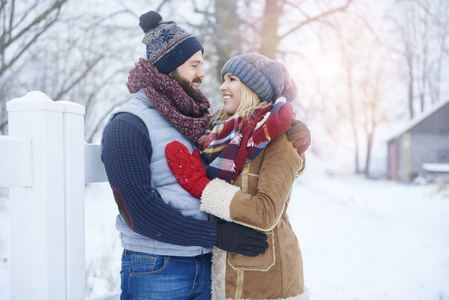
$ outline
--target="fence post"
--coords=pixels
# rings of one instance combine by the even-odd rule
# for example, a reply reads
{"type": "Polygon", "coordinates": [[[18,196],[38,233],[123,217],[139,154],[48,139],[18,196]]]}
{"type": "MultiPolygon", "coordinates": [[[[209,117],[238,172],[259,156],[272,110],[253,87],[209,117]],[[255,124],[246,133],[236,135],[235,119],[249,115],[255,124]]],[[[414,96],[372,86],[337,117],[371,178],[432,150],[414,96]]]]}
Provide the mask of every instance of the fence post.
{"type": "Polygon", "coordinates": [[[72,300],[85,299],[84,208],[84,107],[75,103],[63,101],[54,102],[41,92],[31,92],[23,97],[11,100],[7,105],[9,120],[9,133],[11,137],[26,139],[31,141],[32,163],[32,187],[10,187],[11,251],[10,271],[12,299],[61,299],[72,300]]]}

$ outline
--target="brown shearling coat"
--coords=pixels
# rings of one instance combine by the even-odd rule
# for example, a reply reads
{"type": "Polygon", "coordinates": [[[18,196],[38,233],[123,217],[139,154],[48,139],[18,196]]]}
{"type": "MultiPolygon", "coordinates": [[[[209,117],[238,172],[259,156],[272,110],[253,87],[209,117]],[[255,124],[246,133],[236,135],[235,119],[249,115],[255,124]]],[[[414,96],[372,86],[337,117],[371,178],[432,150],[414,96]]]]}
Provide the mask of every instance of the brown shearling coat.
{"type": "Polygon", "coordinates": [[[297,239],[290,224],[287,212],[291,191],[295,178],[304,168],[304,154],[299,157],[284,133],[273,140],[271,144],[267,147],[245,166],[241,173],[232,185],[220,179],[212,180],[203,191],[201,209],[218,217],[244,225],[261,231],[267,234],[269,246],[265,253],[254,257],[248,257],[226,252],[217,248],[213,249],[212,284],[212,299],[297,299],[304,300],[309,298],[304,286],[302,254],[297,239]]]}

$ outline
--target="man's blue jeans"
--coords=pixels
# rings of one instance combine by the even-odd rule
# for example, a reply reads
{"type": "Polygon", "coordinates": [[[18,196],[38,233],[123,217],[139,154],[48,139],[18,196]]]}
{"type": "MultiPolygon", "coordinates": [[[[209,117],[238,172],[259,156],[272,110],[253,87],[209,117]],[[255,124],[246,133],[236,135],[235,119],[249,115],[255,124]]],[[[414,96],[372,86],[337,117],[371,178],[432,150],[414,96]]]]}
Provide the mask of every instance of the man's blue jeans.
{"type": "Polygon", "coordinates": [[[121,299],[146,300],[150,299],[177,300],[192,299],[205,300],[211,298],[211,254],[200,255],[195,257],[162,256],[136,252],[125,250],[122,257],[121,280],[121,288],[122,290],[121,299]]]}

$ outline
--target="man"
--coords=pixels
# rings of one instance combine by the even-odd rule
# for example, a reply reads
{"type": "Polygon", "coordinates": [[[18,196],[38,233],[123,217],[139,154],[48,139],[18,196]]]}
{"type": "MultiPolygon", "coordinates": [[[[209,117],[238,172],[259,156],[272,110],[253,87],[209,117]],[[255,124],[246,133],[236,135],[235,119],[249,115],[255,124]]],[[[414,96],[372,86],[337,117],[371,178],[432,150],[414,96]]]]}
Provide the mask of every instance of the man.
{"type": "MultiPolygon", "coordinates": [[[[165,22],[159,14],[153,11],[140,16],[140,25],[145,33],[144,41],[147,51],[147,60],[141,59],[131,71],[127,85],[130,92],[135,94],[134,98],[113,115],[103,131],[102,158],[119,212],[116,221],[116,227],[119,231],[123,249],[121,279],[122,299],[210,299],[211,247],[216,246],[224,250],[250,256],[256,256],[267,248],[266,235],[233,223],[218,223],[208,220],[208,216],[199,209],[199,201],[179,186],[167,165],[165,157],[165,146],[176,139],[193,151],[198,139],[209,126],[209,102],[199,90],[201,80],[205,75],[202,69],[204,49],[198,39],[173,22],[165,22]]],[[[293,139],[306,133],[306,142],[300,141],[307,149],[309,136],[308,129],[299,130],[297,125],[293,139]]]]}

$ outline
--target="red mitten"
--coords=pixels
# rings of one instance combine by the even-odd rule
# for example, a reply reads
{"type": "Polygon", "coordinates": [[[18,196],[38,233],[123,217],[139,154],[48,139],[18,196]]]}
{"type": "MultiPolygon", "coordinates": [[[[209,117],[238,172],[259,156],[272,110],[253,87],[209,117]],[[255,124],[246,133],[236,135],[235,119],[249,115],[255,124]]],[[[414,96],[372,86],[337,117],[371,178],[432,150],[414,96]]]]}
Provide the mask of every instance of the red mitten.
{"type": "Polygon", "coordinates": [[[199,156],[199,151],[195,150],[192,155],[185,145],[177,141],[173,141],[166,146],[165,152],[168,165],[180,185],[187,191],[196,198],[200,198],[203,190],[210,181],[207,177],[199,156]]]}

